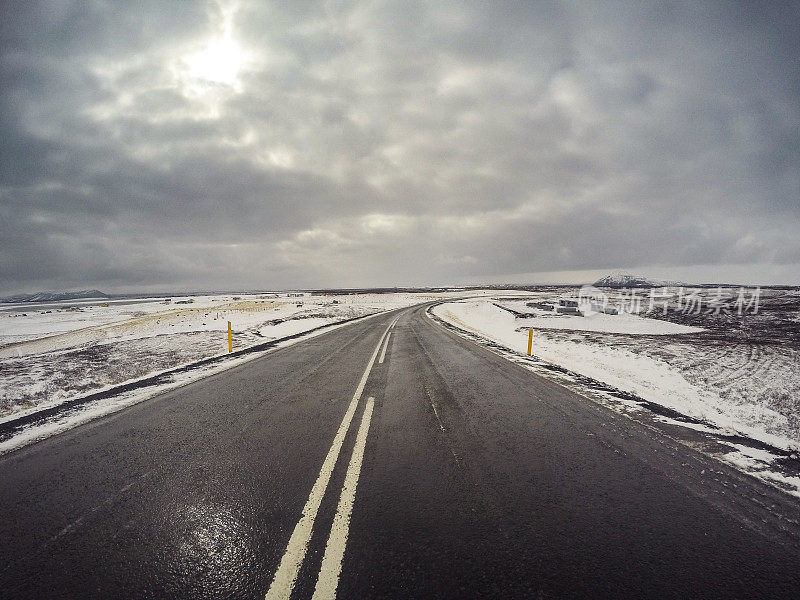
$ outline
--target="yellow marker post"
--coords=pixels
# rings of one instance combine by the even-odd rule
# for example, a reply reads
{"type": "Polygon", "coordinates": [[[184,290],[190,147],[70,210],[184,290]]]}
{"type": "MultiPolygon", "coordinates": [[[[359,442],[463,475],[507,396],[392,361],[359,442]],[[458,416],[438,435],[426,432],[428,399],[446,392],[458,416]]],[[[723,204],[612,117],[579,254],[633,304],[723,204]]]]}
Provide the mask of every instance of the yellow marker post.
{"type": "Polygon", "coordinates": [[[531,355],[532,348],[533,330],[529,329],[528,343],[527,352],[528,355],[531,355]]]}
{"type": "Polygon", "coordinates": [[[232,334],[231,323],[232,322],[228,321],[228,337],[229,353],[232,352],[232,334]]]}

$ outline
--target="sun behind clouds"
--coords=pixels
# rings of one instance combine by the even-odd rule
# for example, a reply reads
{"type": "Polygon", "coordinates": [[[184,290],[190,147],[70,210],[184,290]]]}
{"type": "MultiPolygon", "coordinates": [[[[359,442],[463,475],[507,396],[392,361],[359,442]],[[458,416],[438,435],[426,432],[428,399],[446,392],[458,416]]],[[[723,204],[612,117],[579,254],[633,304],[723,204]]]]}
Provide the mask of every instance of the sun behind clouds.
{"type": "Polygon", "coordinates": [[[173,65],[172,70],[184,95],[210,103],[212,115],[217,112],[217,102],[221,96],[242,92],[241,74],[251,60],[251,55],[234,36],[233,20],[238,6],[234,3],[220,3],[220,24],[216,31],[206,38],[199,40],[184,52],[173,65]]]}
{"type": "Polygon", "coordinates": [[[239,74],[246,61],[246,53],[236,41],[230,37],[224,37],[213,41],[203,49],[183,58],[183,62],[186,68],[186,74],[195,81],[237,87],[239,74]]]}

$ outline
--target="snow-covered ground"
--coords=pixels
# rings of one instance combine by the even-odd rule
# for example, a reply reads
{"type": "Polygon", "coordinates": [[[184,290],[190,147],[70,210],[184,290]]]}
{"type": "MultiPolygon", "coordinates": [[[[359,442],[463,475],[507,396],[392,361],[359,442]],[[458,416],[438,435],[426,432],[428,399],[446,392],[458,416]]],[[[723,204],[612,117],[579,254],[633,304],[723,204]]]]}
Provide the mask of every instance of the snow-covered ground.
{"type": "Polygon", "coordinates": [[[231,295],[113,300],[74,301],[59,303],[0,306],[0,423],[91,393],[227,352],[227,322],[232,323],[234,351],[268,341],[308,331],[322,326],[442,297],[434,293],[373,293],[298,296],[277,294],[231,295]]]}
{"type": "MultiPolygon", "coordinates": [[[[117,394],[30,428],[0,443],[1,452],[258,356],[234,357],[176,374],[173,370],[227,353],[227,321],[232,322],[234,351],[348,320],[435,299],[451,299],[433,310],[438,317],[457,327],[509,349],[509,356],[526,359],[527,329],[534,329],[533,354],[543,363],[557,366],[714,426],[797,453],[800,438],[800,291],[766,291],[758,313],[742,318],[733,314],[684,313],[668,302],[668,310],[642,314],[591,314],[585,317],[565,315],[537,307],[536,303],[557,303],[564,289],[542,288],[530,292],[487,290],[458,290],[439,293],[367,293],[332,295],[253,294],[111,300],[104,299],[43,304],[0,305],[0,425],[108,389],[162,373],[172,373],[149,388],[117,394]]],[[[755,464],[766,470],[770,462],[750,445],[746,452],[732,445],[728,460],[752,472],[755,464]]],[[[800,479],[769,471],[769,477],[800,489],[800,479]]],[[[702,429],[702,422],[685,425],[702,429]]]]}
{"type": "MultiPolygon", "coordinates": [[[[282,321],[305,321],[311,318],[334,320],[395,308],[408,301],[411,295],[395,294],[370,294],[296,297],[274,294],[234,295],[158,298],[147,301],[98,301],[80,304],[74,303],[50,304],[40,308],[35,305],[17,305],[12,309],[3,308],[0,312],[0,358],[14,357],[66,349],[85,344],[111,342],[203,332],[225,332],[230,320],[235,331],[245,335],[234,339],[244,344],[250,336],[279,337],[295,327],[276,327],[282,321]]],[[[226,344],[226,335],[219,338],[226,344]]]]}
{"type": "MultiPolygon", "coordinates": [[[[713,319],[694,319],[692,325],[635,314],[567,316],[531,307],[525,299],[501,298],[447,302],[434,308],[432,314],[460,329],[502,346],[510,358],[527,354],[528,330],[533,329],[532,355],[544,363],[558,366],[570,372],[604,384],[697,420],[683,425],[703,429],[699,422],[710,424],[729,435],[742,435],[797,455],[800,447],[800,354],[796,346],[788,343],[771,343],[770,325],[780,327],[796,318],[797,305],[786,303],[782,295],[778,300],[790,311],[777,318],[760,317],[759,328],[745,333],[715,326],[713,319]],[[697,326],[708,323],[709,328],[697,326]]],[[[764,467],[768,464],[751,446],[746,453],[735,447],[726,459],[738,466],[752,469],[754,461],[764,467]]],[[[795,490],[800,490],[800,479],[764,471],[763,475],[774,482],[779,480],[795,490]]],[[[540,300],[558,302],[558,297],[550,293],[541,295],[540,300]]]]}
{"type": "MultiPolygon", "coordinates": [[[[504,307],[516,312],[534,315],[525,320],[525,324],[537,329],[550,330],[564,330],[587,331],[609,333],[647,335],[660,335],[694,333],[702,331],[700,327],[689,326],[648,318],[643,318],[636,314],[622,313],[614,315],[596,312],[588,317],[561,314],[528,306],[531,300],[500,300],[490,300],[496,307],[504,307]]],[[[486,302],[480,304],[485,307],[486,302]]]]}
{"type": "Polygon", "coordinates": [[[534,330],[532,354],[543,360],[696,418],[729,428],[782,447],[800,442],[800,433],[794,420],[768,406],[759,390],[778,388],[798,391],[800,378],[791,364],[797,360],[796,353],[789,353],[782,362],[772,355],[752,362],[744,361],[740,350],[715,347],[704,350],[682,339],[696,334],[703,329],[630,314],[611,315],[599,314],[582,317],[559,316],[519,318],[489,300],[447,302],[436,307],[433,313],[443,319],[522,354],[526,352],[529,328],[534,330]]]}

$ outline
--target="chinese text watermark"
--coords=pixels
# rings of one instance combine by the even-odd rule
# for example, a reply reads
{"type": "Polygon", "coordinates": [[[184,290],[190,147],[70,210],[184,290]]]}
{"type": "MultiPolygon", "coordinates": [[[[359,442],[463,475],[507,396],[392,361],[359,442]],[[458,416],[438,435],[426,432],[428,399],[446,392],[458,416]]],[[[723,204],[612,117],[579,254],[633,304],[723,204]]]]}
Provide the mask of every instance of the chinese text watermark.
{"type": "Polygon", "coordinates": [[[758,313],[761,291],[760,287],[746,288],[724,288],[720,286],[715,289],[680,288],[623,289],[616,293],[610,293],[592,286],[583,286],[578,295],[578,303],[582,312],[586,315],[601,313],[614,314],[622,313],[637,314],[646,314],[660,312],[665,315],[670,310],[687,315],[728,315],[735,314],[739,316],[758,313]]]}

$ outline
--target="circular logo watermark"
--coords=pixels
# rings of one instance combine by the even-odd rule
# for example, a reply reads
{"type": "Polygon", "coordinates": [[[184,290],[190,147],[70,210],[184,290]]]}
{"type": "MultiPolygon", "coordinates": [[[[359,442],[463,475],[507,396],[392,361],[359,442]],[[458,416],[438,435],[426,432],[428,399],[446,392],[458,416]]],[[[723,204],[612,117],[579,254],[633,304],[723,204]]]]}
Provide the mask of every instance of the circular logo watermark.
{"type": "Polygon", "coordinates": [[[610,306],[608,295],[600,289],[590,285],[585,285],[580,288],[578,295],[578,302],[579,310],[586,316],[590,316],[602,313],[616,313],[616,309],[610,306]]]}

